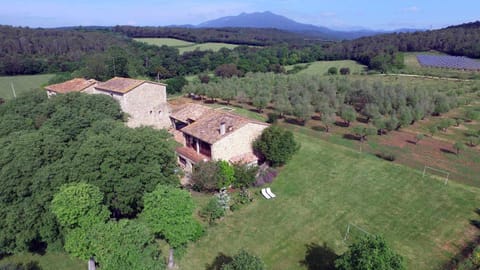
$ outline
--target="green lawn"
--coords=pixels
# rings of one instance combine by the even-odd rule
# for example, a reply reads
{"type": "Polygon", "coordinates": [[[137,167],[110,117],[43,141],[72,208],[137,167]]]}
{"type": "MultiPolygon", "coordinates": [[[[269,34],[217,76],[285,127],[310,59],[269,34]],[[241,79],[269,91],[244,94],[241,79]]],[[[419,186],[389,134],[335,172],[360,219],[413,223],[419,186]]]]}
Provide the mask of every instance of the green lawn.
{"type": "MultiPolygon", "coordinates": [[[[298,64],[298,66],[309,66],[305,69],[300,71],[299,74],[303,74],[322,75],[326,74],[330,67],[336,67],[339,71],[341,67],[346,67],[350,68],[351,74],[356,74],[360,73],[365,70],[366,70],[366,66],[360,64],[354,61],[350,60],[339,60],[337,61],[318,61],[306,64],[298,64]]],[[[294,68],[295,65],[289,65],[284,68],[288,71],[294,68]]]]}
{"type": "Polygon", "coordinates": [[[136,38],[135,41],[145,42],[152,45],[162,46],[163,45],[175,47],[179,49],[179,53],[182,54],[186,52],[197,50],[208,50],[217,51],[221,49],[221,48],[225,48],[232,49],[239,45],[224,43],[215,43],[211,42],[207,43],[194,43],[172,38],[136,38]]]}
{"type": "Polygon", "coordinates": [[[51,253],[47,252],[45,255],[41,255],[28,253],[24,253],[18,254],[4,258],[0,260],[0,267],[7,264],[12,264],[21,263],[25,264],[31,262],[36,262],[41,270],[56,270],[60,269],[65,270],[72,270],[87,269],[87,262],[82,261],[69,256],[64,253],[51,253]]]}
{"type": "Polygon", "coordinates": [[[268,201],[260,197],[257,192],[256,200],[246,207],[228,216],[217,225],[210,228],[202,239],[189,247],[180,264],[180,269],[205,269],[206,264],[211,264],[217,255],[224,254],[230,256],[241,248],[245,248],[263,258],[269,269],[308,269],[299,262],[304,260],[308,244],[326,245],[338,254],[344,253],[346,246],[342,240],[348,223],[355,223],[371,233],[383,235],[396,251],[405,257],[408,269],[438,269],[459,250],[457,245],[470,225],[468,220],[480,218],[474,213],[480,196],[480,190],[451,182],[446,186],[440,181],[421,177],[421,172],[380,160],[373,156],[358,153],[338,145],[334,145],[307,135],[296,133],[296,137],[302,144],[301,150],[282,171],[271,187],[277,198],[268,201]]]}
{"type": "Polygon", "coordinates": [[[41,86],[47,83],[49,79],[50,79],[55,75],[51,74],[42,74],[38,75],[4,76],[0,76],[0,98],[7,99],[13,99],[12,83],[17,96],[22,93],[34,89],[41,88],[41,86]]]}

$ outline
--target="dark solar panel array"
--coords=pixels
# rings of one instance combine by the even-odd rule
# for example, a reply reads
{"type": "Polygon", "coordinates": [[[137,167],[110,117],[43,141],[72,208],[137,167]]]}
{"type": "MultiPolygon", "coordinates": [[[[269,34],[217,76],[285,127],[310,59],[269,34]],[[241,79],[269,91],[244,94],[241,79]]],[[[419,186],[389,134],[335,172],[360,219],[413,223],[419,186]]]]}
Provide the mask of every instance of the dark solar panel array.
{"type": "Polygon", "coordinates": [[[456,56],[434,55],[422,55],[417,55],[417,59],[421,66],[428,67],[450,68],[453,69],[478,70],[480,70],[480,61],[466,57],[460,56],[456,56]]]}

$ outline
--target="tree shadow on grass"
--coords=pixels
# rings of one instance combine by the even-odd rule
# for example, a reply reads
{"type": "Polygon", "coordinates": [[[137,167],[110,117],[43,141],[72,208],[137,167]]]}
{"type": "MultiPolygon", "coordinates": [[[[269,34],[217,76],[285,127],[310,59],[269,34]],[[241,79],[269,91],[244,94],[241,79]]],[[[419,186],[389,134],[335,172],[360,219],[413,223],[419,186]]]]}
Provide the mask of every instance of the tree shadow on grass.
{"type": "Polygon", "coordinates": [[[444,153],[456,155],[457,154],[453,151],[449,149],[443,148],[441,148],[440,151],[444,153]]]}
{"type": "Polygon", "coordinates": [[[215,258],[213,262],[211,264],[207,264],[205,269],[208,270],[221,270],[223,265],[226,264],[230,263],[233,259],[232,257],[228,256],[223,253],[220,252],[215,258]]]}
{"type": "Polygon", "coordinates": [[[315,243],[311,243],[306,245],[307,249],[306,254],[304,260],[300,261],[300,264],[304,266],[309,270],[333,270],[336,268],[334,263],[338,256],[332,249],[328,247],[326,243],[321,246],[315,243]]]}

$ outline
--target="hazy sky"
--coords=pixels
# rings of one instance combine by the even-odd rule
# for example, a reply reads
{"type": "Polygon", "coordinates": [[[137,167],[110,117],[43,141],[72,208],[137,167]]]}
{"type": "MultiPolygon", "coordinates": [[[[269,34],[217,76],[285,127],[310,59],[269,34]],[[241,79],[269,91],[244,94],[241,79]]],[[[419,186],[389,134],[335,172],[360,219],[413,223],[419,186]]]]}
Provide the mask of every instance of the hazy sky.
{"type": "Polygon", "coordinates": [[[439,28],[450,25],[473,21],[480,20],[480,0],[416,0],[312,0],[301,1],[293,0],[261,0],[225,1],[188,0],[184,1],[144,0],[129,1],[123,0],[0,0],[0,24],[5,24],[19,26],[44,27],[87,25],[115,25],[119,24],[159,26],[177,24],[196,24],[223,16],[237,15],[243,12],[269,11],[286,16],[299,22],[336,28],[345,29],[353,27],[363,27],[373,29],[425,28],[439,28]]]}

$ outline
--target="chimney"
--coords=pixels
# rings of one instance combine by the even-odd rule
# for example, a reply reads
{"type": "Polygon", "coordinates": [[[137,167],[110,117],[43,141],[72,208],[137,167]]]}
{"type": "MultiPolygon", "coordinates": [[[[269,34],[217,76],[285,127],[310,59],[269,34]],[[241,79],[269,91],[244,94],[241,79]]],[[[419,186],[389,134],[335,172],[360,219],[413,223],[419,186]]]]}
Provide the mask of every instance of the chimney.
{"type": "Polygon", "coordinates": [[[226,127],[225,122],[221,122],[220,125],[220,135],[224,135],[226,132],[226,127]]]}

